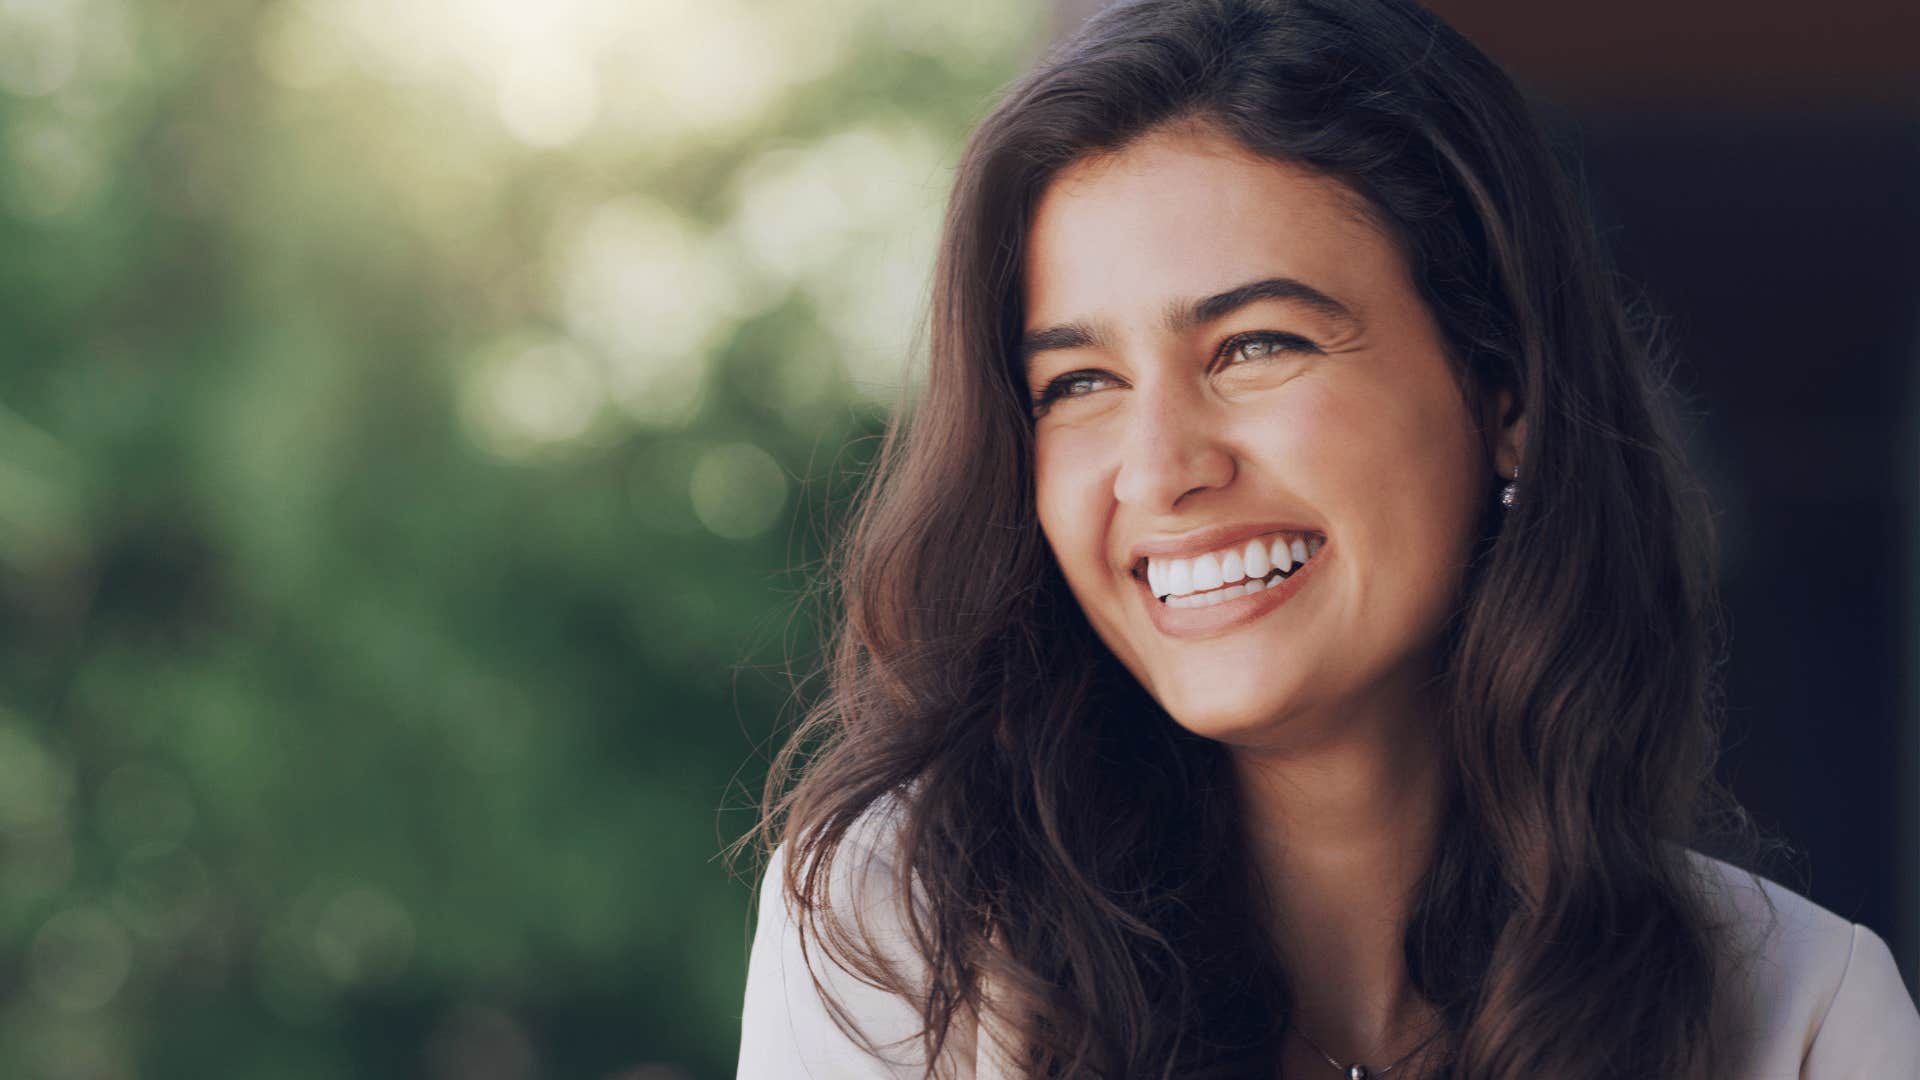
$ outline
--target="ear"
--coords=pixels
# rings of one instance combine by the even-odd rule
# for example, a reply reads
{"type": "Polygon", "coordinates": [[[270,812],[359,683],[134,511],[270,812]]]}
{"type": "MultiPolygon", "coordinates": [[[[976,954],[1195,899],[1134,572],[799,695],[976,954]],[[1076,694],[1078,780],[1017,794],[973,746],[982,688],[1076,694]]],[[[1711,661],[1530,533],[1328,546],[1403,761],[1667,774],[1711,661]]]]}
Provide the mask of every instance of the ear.
{"type": "Polygon", "coordinates": [[[1526,442],[1527,420],[1523,409],[1510,389],[1502,388],[1483,398],[1482,429],[1489,456],[1499,481],[1513,480],[1516,465],[1523,465],[1521,455],[1526,442]]]}

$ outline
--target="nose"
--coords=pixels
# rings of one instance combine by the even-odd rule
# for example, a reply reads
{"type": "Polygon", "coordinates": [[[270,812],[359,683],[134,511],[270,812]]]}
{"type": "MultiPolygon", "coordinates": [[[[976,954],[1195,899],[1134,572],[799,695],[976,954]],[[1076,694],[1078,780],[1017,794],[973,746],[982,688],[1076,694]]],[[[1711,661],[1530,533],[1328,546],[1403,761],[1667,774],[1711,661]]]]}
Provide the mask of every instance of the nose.
{"type": "Polygon", "coordinates": [[[1133,414],[1125,434],[1113,487],[1116,500],[1145,512],[1158,513],[1174,509],[1181,500],[1196,492],[1229,484],[1237,472],[1236,458],[1220,437],[1220,426],[1195,396],[1164,388],[1157,391],[1136,391],[1130,404],[1133,414]]]}

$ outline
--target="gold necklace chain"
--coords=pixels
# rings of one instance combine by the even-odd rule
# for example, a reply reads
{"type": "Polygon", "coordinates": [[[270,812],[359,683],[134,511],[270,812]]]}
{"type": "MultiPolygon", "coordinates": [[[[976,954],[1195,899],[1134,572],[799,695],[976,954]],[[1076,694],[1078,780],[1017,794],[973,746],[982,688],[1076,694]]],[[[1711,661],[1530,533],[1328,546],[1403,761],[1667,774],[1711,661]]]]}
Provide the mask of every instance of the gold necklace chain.
{"type": "Polygon", "coordinates": [[[1441,1032],[1439,1028],[1395,1062],[1377,1071],[1373,1071],[1360,1064],[1343,1065],[1329,1054],[1296,1026],[1290,1023],[1289,1028],[1293,1031],[1315,1051],[1321,1055],[1334,1069],[1347,1075],[1350,1080],[1372,1080],[1377,1077],[1382,1077],[1399,1065],[1407,1061],[1424,1048],[1441,1032]]]}

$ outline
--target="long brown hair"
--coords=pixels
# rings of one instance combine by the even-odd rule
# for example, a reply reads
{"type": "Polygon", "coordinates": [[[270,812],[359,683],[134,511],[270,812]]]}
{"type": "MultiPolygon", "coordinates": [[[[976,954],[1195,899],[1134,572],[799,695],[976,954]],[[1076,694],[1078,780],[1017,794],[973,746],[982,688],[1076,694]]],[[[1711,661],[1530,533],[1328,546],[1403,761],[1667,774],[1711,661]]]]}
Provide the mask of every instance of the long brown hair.
{"type": "Polygon", "coordinates": [[[1708,514],[1682,462],[1648,336],[1618,287],[1585,209],[1515,87],[1495,65],[1431,14],[1404,0],[1153,0],[1108,7],[1013,87],[973,134],[957,172],[936,267],[924,398],[890,425],[872,483],[832,561],[836,628],[822,695],[774,762],[757,837],[787,845],[786,901],[823,917],[831,866],[857,822],[883,802],[899,806],[898,885],[931,899],[909,922],[926,976],[904,976],[842,920],[807,918],[802,930],[837,963],[915,1002],[935,1061],[955,1021],[990,1013],[1032,1076],[1177,1077],[1271,1075],[1289,1006],[1286,976],[1263,948],[1224,749],[1177,726],[1097,639],[1068,592],[1035,518],[1030,415],[1015,365],[1023,243],[1037,197],[1060,168],[1174,122],[1205,122],[1263,156],[1304,166],[1349,186],[1400,246],[1465,388],[1509,388],[1529,420],[1521,498],[1504,514],[1492,496],[1448,637],[1441,684],[1455,776],[1440,843],[1403,944],[1412,982],[1446,1021],[1442,1073],[1456,1078],[1712,1076],[1715,938],[1685,854],[1709,823],[1744,820],[1713,780],[1719,643],[1708,514]]]}

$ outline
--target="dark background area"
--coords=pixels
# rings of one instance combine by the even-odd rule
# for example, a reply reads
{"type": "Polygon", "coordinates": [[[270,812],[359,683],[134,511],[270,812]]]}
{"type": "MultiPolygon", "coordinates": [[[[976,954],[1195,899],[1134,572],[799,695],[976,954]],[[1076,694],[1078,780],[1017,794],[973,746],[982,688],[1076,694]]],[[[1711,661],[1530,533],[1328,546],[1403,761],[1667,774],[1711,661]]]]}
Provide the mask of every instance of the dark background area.
{"type": "Polygon", "coordinates": [[[1430,5],[1505,66],[1545,106],[1557,139],[1574,153],[1623,274],[1642,287],[1680,361],[1674,380],[1696,413],[1689,452],[1717,505],[1730,644],[1724,777],[1762,827],[1791,843],[1803,857],[1774,871],[1821,904],[1886,937],[1911,988],[1920,974],[1920,7],[1895,0],[1853,0],[1810,7],[1773,0],[1735,4],[1526,5],[1485,0],[1441,0],[1430,5]]]}
{"type": "Polygon", "coordinates": [[[1916,597],[1920,368],[1920,203],[1920,142],[1898,114],[1839,108],[1773,115],[1681,109],[1658,116],[1593,111],[1583,117],[1590,179],[1627,275],[1643,283],[1668,320],[1700,418],[1691,449],[1722,511],[1723,593],[1731,633],[1725,777],[1757,820],[1804,851],[1791,882],[1823,905],[1884,935],[1911,985],[1920,966],[1916,897],[1916,597]]]}

